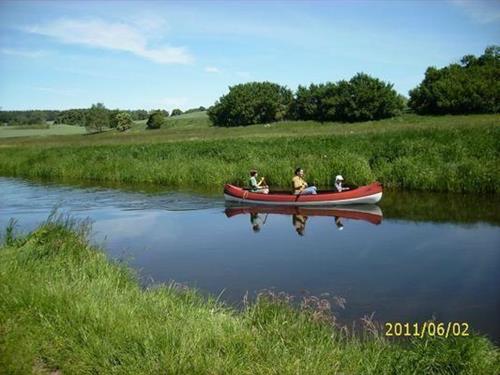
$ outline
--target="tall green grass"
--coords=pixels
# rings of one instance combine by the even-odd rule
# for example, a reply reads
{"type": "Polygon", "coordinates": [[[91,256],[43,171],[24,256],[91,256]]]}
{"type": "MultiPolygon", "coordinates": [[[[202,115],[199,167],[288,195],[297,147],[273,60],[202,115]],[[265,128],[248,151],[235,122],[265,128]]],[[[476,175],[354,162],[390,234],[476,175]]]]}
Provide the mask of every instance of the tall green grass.
{"type": "MultiPolygon", "coordinates": [[[[289,188],[293,170],[299,165],[305,169],[308,181],[322,187],[331,185],[333,177],[341,173],[350,185],[361,185],[377,180],[390,188],[435,191],[496,193],[500,187],[500,126],[492,121],[468,126],[462,124],[442,126],[408,127],[404,125],[384,126],[374,130],[340,132],[329,135],[303,136],[278,136],[223,139],[183,140],[161,143],[113,144],[94,146],[67,146],[63,143],[57,147],[33,146],[0,147],[0,175],[66,180],[77,179],[107,182],[145,183],[177,187],[197,186],[217,189],[221,189],[224,183],[245,184],[250,168],[256,168],[272,187],[289,188]]],[[[293,130],[293,124],[287,127],[293,130]]]]}
{"type": "Polygon", "coordinates": [[[103,253],[89,246],[85,239],[85,231],[69,222],[49,221],[27,236],[17,239],[10,233],[6,243],[0,250],[0,372],[9,374],[50,373],[58,370],[64,374],[378,374],[497,374],[500,369],[499,351],[487,339],[476,335],[459,338],[428,338],[397,342],[386,340],[373,324],[368,323],[364,335],[352,335],[333,326],[325,309],[294,309],[281,298],[262,298],[239,313],[222,305],[212,298],[205,299],[195,292],[172,286],[142,290],[129,269],[108,261],[103,253]]]}

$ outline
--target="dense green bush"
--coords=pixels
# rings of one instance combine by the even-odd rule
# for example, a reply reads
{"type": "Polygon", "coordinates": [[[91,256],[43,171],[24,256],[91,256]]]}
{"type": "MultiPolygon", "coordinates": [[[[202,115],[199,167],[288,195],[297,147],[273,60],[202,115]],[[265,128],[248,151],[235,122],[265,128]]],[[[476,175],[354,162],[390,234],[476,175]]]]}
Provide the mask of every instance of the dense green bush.
{"type": "Polygon", "coordinates": [[[343,80],[336,83],[312,84],[308,87],[299,86],[291,110],[291,117],[300,120],[331,121],[354,122],[360,121],[375,120],[392,117],[400,113],[404,107],[403,98],[393,89],[392,85],[362,73],[359,73],[348,81],[343,80]]]}
{"type": "Polygon", "coordinates": [[[223,96],[209,109],[208,114],[213,124],[217,126],[225,126],[229,127],[272,122],[285,119],[293,98],[291,90],[287,88],[271,82],[249,82],[251,83],[240,84],[229,88],[229,93],[223,96]]]}
{"type": "Polygon", "coordinates": [[[55,120],[55,124],[63,124],[83,126],[85,123],[85,119],[86,113],[89,109],[68,109],[70,110],[61,111],[57,116],[55,120]]]}
{"type": "Polygon", "coordinates": [[[158,129],[165,124],[166,120],[164,115],[162,112],[158,111],[150,114],[150,115],[147,122],[147,128],[150,129],[158,129]]]}
{"type": "Polygon", "coordinates": [[[116,122],[116,129],[119,131],[125,131],[131,128],[133,123],[132,117],[129,113],[125,112],[120,112],[115,116],[116,122]]]}
{"type": "Polygon", "coordinates": [[[492,46],[487,48],[482,56],[478,57],[471,55],[464,56],[459,64],[451,64],[441,69],[430,67],[426,71],[424,80],[414,89],[410,91],[410,99],[408,105],[419,114],[459,114],[482,113],[500,113],[500,46],[492,46]]]}
{"type": "Polygon", "coordinates": [[[175,109],[173,109],[171,113],[171,116],[176,116],[181,115],[183,114],[182,110],[181,110],[177,108],[175,109]]]}

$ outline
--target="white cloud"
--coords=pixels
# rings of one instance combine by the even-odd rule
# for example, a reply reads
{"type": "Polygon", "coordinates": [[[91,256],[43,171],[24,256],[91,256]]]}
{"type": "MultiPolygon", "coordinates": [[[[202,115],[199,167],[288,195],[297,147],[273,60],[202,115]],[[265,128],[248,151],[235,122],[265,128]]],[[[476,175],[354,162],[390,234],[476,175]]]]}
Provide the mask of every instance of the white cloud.
{"type": "Polygon", "coordinates": [[[47,51],[35,50],[15,49],[3,48],[2,50],[1,48],[1,53],[8,55],[24,57],[29,58],[38,58],[47,55],[47,51]]]}
{"type": "Polygon", "coordinates": [[[157,23],[153,26],[149,25],[128,24],[123,22],[115,23],[107,22],[97,19],[91,20],[59,19],[43,25],[37,25],[24,29],[31,33],[52,37],[61,42],[71,44],[78,44],[98,48],[122,51],[128,52],[152,61],[165,64],[189,64],[194,60],[191,54],[183,47],[173,47],[168,45],[154,48],[150,46],[151,33],[148,32],[153,28],[159,27],[157,23]]]}
{"type": "Polygon", "coordinates": [[[500,21],[500,3],[496,1],[480,0],[450,0],[451,4],[463,9],[464,12],[471,18],[477,22],[483,24],[495,22],[500,21]]]}
{"type": "Polygon", "coordinates": [[[220,70],[216,67],[210,66],[205,67],[205,72],[210,73],[220,73],[220,70]]]}

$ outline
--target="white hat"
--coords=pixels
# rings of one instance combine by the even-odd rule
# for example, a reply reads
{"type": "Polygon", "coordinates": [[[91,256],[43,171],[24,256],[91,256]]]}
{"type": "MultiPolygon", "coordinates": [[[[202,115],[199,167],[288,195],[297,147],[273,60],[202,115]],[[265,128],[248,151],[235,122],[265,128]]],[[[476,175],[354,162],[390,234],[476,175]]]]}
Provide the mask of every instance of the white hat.
{"type": "Polygon", "coordinates": [[[341,175],[337,175],[335,179],[335,180],[339,180],[343,181],[344,180],[342,176],[341,175]]]}

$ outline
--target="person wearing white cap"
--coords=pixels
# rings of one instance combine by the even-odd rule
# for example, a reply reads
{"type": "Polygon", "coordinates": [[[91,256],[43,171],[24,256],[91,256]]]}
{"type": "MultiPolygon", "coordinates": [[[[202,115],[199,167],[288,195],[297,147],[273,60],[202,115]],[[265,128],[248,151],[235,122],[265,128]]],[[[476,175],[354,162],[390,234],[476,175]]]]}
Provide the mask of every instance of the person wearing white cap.
{"type": "Polygon", "coordinates": [[[347,187],[343,187],[342,184],[343,180],[344,180],[342,176],[341,175],[337,175],[335,179],[335,187],[337,190],[337,192],[341,192],[350,189],[347,187]]]}

